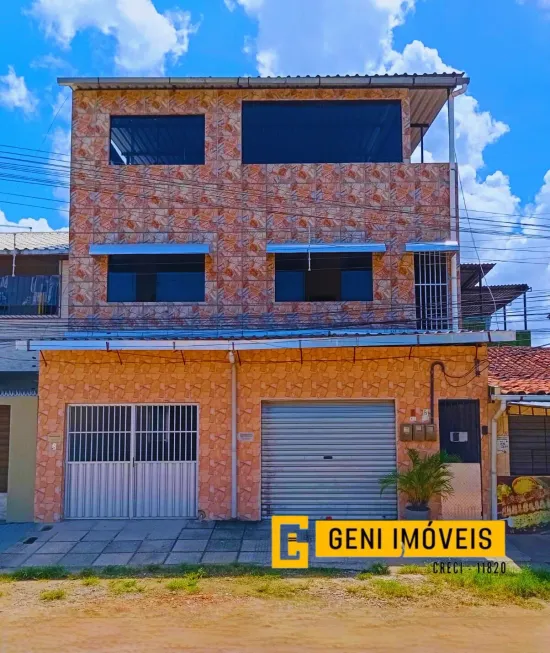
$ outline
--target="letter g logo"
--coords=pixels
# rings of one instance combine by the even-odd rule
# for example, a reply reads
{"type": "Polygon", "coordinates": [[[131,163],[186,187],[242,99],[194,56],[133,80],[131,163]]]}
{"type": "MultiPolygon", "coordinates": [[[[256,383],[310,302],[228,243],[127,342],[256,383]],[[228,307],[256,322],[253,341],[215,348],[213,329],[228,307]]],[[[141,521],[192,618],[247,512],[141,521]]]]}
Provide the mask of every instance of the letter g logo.
{"type": "Polygon", "coordinates": [[[272,568],[308,568],[308,558],[309,546],[307,542],[297,542],[297,533],[293,532],[288,533],[286,539],[286,554],[293,557],[289,559],[281,559],[281,527],[289,525],[292,526],[297,526],[299,530],[307,530],[309,521],[308,516],[274,516],[271,518],[272,524],[272,568]]]}

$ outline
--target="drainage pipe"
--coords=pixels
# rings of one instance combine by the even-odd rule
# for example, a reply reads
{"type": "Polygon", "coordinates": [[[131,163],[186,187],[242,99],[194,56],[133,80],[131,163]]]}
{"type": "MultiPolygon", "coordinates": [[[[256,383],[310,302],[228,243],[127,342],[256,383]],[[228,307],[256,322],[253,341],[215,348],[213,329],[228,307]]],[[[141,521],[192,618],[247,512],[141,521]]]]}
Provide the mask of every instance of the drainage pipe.
{"type": "MultiPolygon", "coordinates": [[[[448,124],[449,146],[449,159],[450,181],[449,187],[450,193],[450,236],[452,241],[458,241],[458,223],[457,190],[457,172],[455,142],[455,125],[454,94],[450,93],[448,97],[448,124]]],[[[458,283],[458,253],[451,254],[451,272],[450,276],[451,294],[451,324],[453,333],[459,331],[458,283]]]]}
{"type": "Polygon", "coordinates": [[[237,499],[238,495],[237,490],[237,372],[234,352],[230,351],[228,354],[229,361],[231,365],[231,519],[237,519],[237,499]]]}
{"type": "Polygon", "coordinates": [[[498,420],[506,409],[507,404],[507,400],[501,397],[500,401],[500,405],[495,414],[493,415],[491,425],[491,518],[496,521],[498,512],[497,509],[497,436],[498,420]]]}

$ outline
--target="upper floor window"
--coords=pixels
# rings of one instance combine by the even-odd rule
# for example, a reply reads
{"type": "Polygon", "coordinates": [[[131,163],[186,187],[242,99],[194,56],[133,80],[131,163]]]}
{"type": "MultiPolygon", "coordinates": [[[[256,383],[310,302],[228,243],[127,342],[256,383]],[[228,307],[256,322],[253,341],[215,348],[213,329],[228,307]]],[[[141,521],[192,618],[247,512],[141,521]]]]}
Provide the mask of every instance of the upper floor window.
{"type": "Polygon", "coordinates": [[[402,130],[400,101],[384,101],[374,100],[366,101],[344,100],[310,101],[251,101],[242,103],[242,160],[243,164],[394,162],[402,162],[402,130]]]}
{"type": "Polygon", "coordinates": [[[114,165],[202,165],[205,161],[205,115],[185,115],[183,116],[111,116],[110,145],[110,163],[114,165]]]}
{"type": "Polygon", "coordinates": [[[280,302],[289,301],[295,302],[308,301],[371,301],[373,297],[372,258],[371,253],[341,253],[337,254],[319,253],[311,254],[309,259],[307,254],[298,253],[294,254],[275,254],[275,300],[280,302]]]}
{"type": "Polygon", "coordinates": [[[451,312],[449,304],[447,265],[447,257],[445,252],[414,253],[416,314],[418,330],[446,330],[450,328],[450,320],[451,312]]]}
{"type": "Polygon", "coordinates": [[[205,255],[110,255],[108,263],[108,279],[107,302],[202,302],[205,298],[205,255]]]}

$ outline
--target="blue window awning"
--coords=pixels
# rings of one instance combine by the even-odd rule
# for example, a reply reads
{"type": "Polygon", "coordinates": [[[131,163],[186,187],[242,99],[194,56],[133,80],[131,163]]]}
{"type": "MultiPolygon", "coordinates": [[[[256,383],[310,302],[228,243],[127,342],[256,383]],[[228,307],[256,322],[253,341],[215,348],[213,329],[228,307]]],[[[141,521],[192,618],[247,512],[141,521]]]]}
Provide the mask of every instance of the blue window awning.
{"type": "Polygon", "coordinates": [[[375,253],[382,253],[386,251],[385,243],[292,243],[271,243],[267,245],[267,253],[272,254],[303,253],[352,253],[356,252],[375,253]]]}
{"type": "Polygon", "coordinates": [[[196,243],[137,243],[135,244],[91,244],[89,251],[90,255],[151,255],[174,254],[209,254],[209,245],[196,243]]]}
{"type": "Polygon", "coordinates": [[[425,252],[459,252],[459,245],[457,241],[445,241],[443,242],[414,242],[406,243],[405,248],[406,252],[422,253],[425,252]]]}

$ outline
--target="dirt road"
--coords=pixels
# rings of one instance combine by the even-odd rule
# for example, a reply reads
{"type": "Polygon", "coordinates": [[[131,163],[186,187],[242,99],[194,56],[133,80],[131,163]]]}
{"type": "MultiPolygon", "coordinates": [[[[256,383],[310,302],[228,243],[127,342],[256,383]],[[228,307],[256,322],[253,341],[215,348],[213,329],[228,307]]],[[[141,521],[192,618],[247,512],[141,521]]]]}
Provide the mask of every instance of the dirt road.
{"type": "Polygon", "coordinates": [[[526,609],[522,607],[462,606],[446,609],[427,608],[418,604],[400,607],[363,605],[360,601],[305,603],[244,597],[229,597],[166,595],[159,597],[137,595],[76,602],[60,601],[49,604],[17,602],[8,607],[4,601],[0,614],[0,653],[98,652],[139,653],[186,651],[230,652],[345,651],[393,652],[405,650],[409,653],[453,653],[479,651],[486,653],[539,653],[550,648],[550,608],[526,609]]]}

